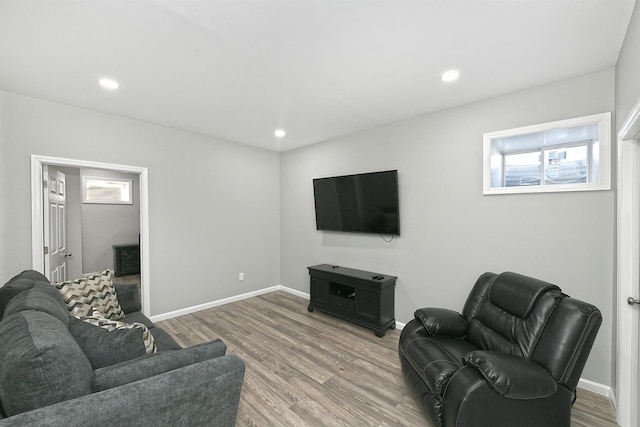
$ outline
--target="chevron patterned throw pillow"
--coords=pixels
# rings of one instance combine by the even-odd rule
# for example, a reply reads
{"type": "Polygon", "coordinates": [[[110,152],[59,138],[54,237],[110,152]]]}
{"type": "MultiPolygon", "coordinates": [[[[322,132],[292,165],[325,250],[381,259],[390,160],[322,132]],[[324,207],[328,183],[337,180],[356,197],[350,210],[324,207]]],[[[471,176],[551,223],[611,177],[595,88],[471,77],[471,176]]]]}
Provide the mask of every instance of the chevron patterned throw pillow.
{"type": "Polygon", "coordinates": [[[89,315],[94,308],[105,315],[106,318],[116,320],[123,318],[124,314],[117,298],[116,293],[112,283],[110,270],[106,270],[101,273],[78,279],[57,283],[52,283],[61,293],[69,309],[74,316],[84,317],[89,315]]]}

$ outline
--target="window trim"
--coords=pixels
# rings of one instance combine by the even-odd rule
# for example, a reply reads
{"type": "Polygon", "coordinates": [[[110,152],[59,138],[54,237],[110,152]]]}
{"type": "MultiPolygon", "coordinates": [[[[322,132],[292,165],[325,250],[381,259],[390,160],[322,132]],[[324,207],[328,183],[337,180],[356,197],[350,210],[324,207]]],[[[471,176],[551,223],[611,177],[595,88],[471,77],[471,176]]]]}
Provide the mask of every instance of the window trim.
{"type": "MultiPolygon", "coordinates": [[[[510,194],[537,193],[611,190],[611,112],[598,114],[522,127],[487,133],[483,134],[483,195],[510,194]],[[516,186],[508,187],[504,186],[492,187],[491,178],[492,142],[496,139],[539,133],[550,130],[580,126],[592,125],[598,124],[599,143],[598,152],[599,161],[598,180],[590,182],[546,185],[516,186]]],[[[523,148],[523,151],[532,152],[556,146],[523,148]]],[[[595,173],[592,169],[593,165],[589,165],[590,174],[595,173]]],[[[565,145],[577,143],[581,141],[574,141],[565,145]]],[[[504,162],[504,156],[500,156],[502,162],[504,162]]],[[[516,153],[517,149],[509,152],[516,153]]]]}

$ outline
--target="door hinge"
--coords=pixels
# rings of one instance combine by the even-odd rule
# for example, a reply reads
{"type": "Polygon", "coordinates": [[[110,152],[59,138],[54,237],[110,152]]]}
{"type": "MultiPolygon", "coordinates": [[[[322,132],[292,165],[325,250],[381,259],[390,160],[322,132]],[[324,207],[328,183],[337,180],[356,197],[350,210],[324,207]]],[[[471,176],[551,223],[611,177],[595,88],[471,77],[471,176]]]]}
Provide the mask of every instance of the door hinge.
{"type": "Polygon", "coordinates": [[[49,254],[49,250],[48,246],[44,246],[44,254],[47,255],[49,254]]]}
{"type": "Polygon", "coordinates": [[[43,180],[43,188],[48,188],[48,182],[47,180],[43,180]]]}

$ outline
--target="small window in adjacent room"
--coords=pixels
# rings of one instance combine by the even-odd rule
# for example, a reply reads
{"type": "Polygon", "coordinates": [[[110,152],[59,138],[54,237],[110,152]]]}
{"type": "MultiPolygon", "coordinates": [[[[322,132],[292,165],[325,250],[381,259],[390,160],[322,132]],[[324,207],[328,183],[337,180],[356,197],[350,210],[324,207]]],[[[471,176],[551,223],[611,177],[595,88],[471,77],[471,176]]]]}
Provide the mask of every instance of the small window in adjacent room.
{"type": "Polygon", "coordinates": [[[495,194],[604,190],[610,190],[611,134],[611,113],[605,113],[594,115],[484,134],[483,194],[495,194]]]}
{"type": "Polygon", "coordinates": [[[132,193],[132,180],[113,178],[92,177],[82,176],[83,196],[83,203],[112,204],[133,204],[132,193]]]}

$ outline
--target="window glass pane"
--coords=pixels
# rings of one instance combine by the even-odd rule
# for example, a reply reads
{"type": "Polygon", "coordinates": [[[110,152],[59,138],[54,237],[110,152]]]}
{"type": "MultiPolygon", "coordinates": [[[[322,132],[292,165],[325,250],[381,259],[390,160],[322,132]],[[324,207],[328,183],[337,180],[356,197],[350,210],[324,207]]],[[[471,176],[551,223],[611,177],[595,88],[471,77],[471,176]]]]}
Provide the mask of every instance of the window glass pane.
{"type": "Polygon", "coordinates": [[[611,113],[598,114],[488,133],[483,134],[483,194],[541,193],[546,192],[611,190],[611,113]]]}
{"type": "Polygon", "coordinates": [[[88,203],[107,203],[128,204],[132,203],[131,194],[132,196],[131,180],[103,179],[84,177],[84,195],[83,202],[88,203]]]}
{"type": "Polygon", "coordinates": [[[508,187],[520,186],[539,185],[541,180],[540,151],[504,155],[505,165],[505,186],[508,187]]]}
{"type": "Polygon", "coordinates": [[[545,184],[587,183],[588,174],[587,162],[588,160],[588,149],[587,145],[579,146],[544,151],[545,161],[545,184]]]}

